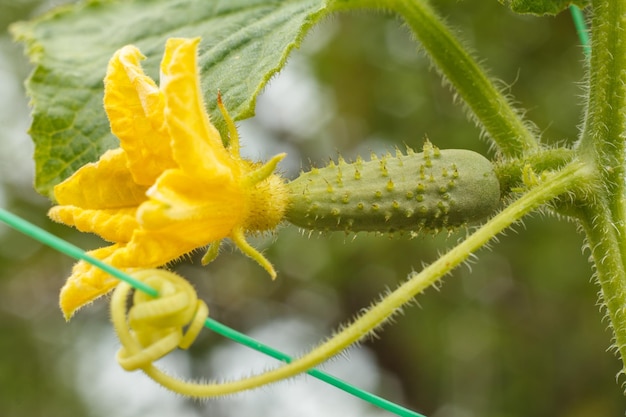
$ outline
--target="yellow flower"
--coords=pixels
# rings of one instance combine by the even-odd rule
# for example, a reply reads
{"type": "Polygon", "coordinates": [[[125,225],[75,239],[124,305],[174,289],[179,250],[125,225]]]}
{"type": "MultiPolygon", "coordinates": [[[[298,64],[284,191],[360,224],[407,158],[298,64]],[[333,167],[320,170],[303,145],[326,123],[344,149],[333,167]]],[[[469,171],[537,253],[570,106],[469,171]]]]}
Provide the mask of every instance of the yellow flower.
{"type": "MultiPolygon", "coordinates": [[[[74,226],[82,231],[95,233],[115,244],[89,252],[93,256],[122,269],[159,267],[200,247],[211,245],[202,263],[208,263],[217,255],[220,242],[225,238],[231,239],[240,250],[258,262],[273,278],[277,275],[268,260],[245,241],[245,234],[273,230],[282,219],[287,203],[287,194],[283,180],[273,172],[285,154],[277,155],[265,164],[251,162],[240,157],[237,131],[218,94],[218,105],[228,125],[229,140],[224,142],[218,131],[211,123],[202,99],[196,58],[199,39],[168,39],[161,65],[160,87],[144,73],[139,63],[144,57],[135,46],[126,46],[116,52],[110,61],[105,79],[104,105],[112,131],[120,140],[120,148],[108,151],[96,162],[85,165],[54,189],[54,195],[59,205],[52,208],[48,214],[53,220],[74,226]]],[[[83,261],[78,261],[61,292],[60,303],[66,318],[70,318],[76,310],[111,290],[118,283],[116,279],[83,261]]]]}

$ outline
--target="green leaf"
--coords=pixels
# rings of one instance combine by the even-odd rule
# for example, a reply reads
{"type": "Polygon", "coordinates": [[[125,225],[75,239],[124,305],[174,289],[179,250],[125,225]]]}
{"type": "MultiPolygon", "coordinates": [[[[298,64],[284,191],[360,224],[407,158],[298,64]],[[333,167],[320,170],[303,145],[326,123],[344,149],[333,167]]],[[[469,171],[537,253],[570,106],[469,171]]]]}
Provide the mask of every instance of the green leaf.
{"type": "Polygon", "coordinates": [[[500,3],[508,6],[515,12],[522,14],[549,15],[555,15],[569,7],[571,5],[575,5],[581,8],[583,8],[590,4],[590,0],[498,0],[500,3]]]}
{"type": "Polygon", "coordinates": [[[56,10],[38,19],[13,25],[11,31],[16,39],[26,43],[27,52],[35,67],[25,86],[31,99],[33,120],[30,133],[35,143],[35,188],[42,194],[51,196],[53,186],[69,176],[85,163],[97,160],[104,151],[118,146],[118,141],[111,133],[102,105],[104,77],[108,60],[116,50],[127,44],[135,44],[148,58],[143,64],[147,73],[156,79],[166,39],[172,37],[202,37],[199,58],[205,101],[218,128],[223,129],[223,121],[216,110],[217,90],[221,91],[227,108],[237,120],[253,116],[256,97],[272,75],[281,69],[290,51],[299,44],[307,29],[328,12],[325,0],[231,0],[225,1],[190,0],[174,1],[170,0],[98,1],[92,0],[56,10]]]}

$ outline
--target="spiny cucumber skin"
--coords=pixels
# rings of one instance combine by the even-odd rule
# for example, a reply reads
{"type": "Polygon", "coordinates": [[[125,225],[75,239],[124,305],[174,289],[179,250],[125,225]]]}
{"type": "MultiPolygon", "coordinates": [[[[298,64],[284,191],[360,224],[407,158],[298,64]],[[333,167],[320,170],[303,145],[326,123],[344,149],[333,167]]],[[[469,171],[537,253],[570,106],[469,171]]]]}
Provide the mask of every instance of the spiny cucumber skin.
{"type": "Polygon", "coordinates": [[[302,228],[324,231],[344,231],[348,232],[369,231],[391,233],[403,231],[424,232],[436,232],[444,228],[449,230],[488,217],[497,209],[500,199],[499,181],[489,160],[474,151],[458,149],[440,150],[427,142],[422,153],[416,153],[409,148],[404,156],[399,150],[395,156],[388,154],[380,159],[373,155],[371,160],[366,162],[360,159],[350,164],[340,158],[338,163],[304,173],[288,184],[290,202],[286,215],[288,221],[302,228]]]}

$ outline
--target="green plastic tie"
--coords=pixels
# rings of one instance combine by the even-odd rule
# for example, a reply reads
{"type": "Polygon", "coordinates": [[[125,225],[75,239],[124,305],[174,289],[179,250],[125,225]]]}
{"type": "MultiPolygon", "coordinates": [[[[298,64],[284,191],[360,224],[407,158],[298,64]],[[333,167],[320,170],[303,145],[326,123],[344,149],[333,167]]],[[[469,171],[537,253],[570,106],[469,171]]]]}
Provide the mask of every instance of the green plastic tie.
{"type": "MultiPolygon", "coordinates": [[[[116,268],[101,261],[89,255],[78,247],[1,208],[0,209],[0,221],[22,233],[58,251],[78,260],[83,260],[101,269],[106,272],[153,297],[158,297],[158,291],[151,287],[116,268]]],[[[385,410],[402,417],[427,417],[418,413],[358,388],[344,381],[317,369],[311,369],[305,372],[316,378],[385,410]]],[[[227,338],[278,360],[288,363],[293,360],[290,356],[279,351],[208,317],[205,322],[205,327],[227,338]]]]}
{"type": "Polygon", "coordinates": [[[580,8],[572,4],[569,8],[571,13],[574,24],[586,57],[589,58],[591,54],[591,46],[589,32],[586,24],[584,15],[580,8]]]}

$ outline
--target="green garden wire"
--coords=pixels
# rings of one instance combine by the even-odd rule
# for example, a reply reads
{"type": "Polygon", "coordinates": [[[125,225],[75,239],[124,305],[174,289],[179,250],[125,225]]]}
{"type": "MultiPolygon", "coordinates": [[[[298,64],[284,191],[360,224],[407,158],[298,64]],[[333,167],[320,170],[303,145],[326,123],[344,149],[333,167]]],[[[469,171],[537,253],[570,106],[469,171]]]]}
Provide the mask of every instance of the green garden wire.
{"type": "MultiPolygon", "coordinates": [[[[132,286],[136,289],[144,292],[153,297],[158,297],[158,293],[155,289],[119,270],[87,254],[80,248],[1,208],[0,209],[0,221],[20,232],[54,249],[75,259],[87,262],[97,267],[132,286]]],[[[427,417],[418,413],[358,388],[325,372],[315,369],[311,369],[306,372],[316,378],[385,410],[402,417],[427,417]]],[[[205,322],[205,327],[229,339],[258,351],[275,359],[288,363],[293,360],[290,356],[258,341],[208,317],[205,322]]]]}
{"type": "Polygon", "coordinates": [[[583,47],[583,51],[586,57],[589,58],[591,54],[591,46],[589,34],[587,26],[585,22],[585,18],[583,13],[579,7],[572,5],[569,9],[579,38],[582,46],[583,47]]]}

